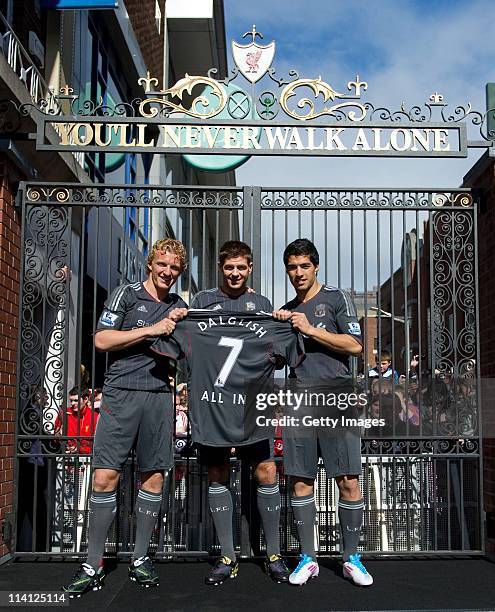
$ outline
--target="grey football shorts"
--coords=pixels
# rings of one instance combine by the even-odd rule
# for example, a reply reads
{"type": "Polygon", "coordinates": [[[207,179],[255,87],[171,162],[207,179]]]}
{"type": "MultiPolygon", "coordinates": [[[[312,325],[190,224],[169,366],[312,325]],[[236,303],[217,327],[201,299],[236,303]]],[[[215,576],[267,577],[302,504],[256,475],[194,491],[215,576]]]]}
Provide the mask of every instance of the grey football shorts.
{"type": "Polygon", "coordinates": [[[112,469],[120,471],[134,447],[140,471],[153,471],[169,469],[173,463],[173,420],[174,412],[173,397],[170,392],[155,392],[104,387],[100,412],[95,434],[93,457],[93,467],[112,469]]]}
{"type": "Polygon", "coordinates": [[[329,478],[348,475],[360,475],[362,471],[361,460],[361,440],[357,429],[349,429],[329,430],[321,428],[303,434],[295,428],[283,428],[284,452],[284,472],[288,475],[316,480],[318,468],[319,457],[322,458],[327,476],[329,478]]]}

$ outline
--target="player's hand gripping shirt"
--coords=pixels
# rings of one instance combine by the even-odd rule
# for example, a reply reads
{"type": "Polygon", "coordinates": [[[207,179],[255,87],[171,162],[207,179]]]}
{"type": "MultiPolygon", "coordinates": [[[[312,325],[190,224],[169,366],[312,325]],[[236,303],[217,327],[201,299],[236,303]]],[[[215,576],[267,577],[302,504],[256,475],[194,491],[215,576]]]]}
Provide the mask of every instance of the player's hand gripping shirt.
{"type": "MultiPolygon", "coordinates": [[[[325,329],[330,333],[349,334],[362,344],[361,330],[355,306],[350,297],[347,293],[337,288],[323,286],[317,294],[305,303],[300,303],[297,297],[284,305],[282,309],[304,313],[312,326],[325,329]]],[[[303,382],[310,380],[317,381],[326,381],[332,379],[350,377],[349,356],[344,354],[333,351],[312,338],[304,337],[304,348],[306,355],[305,359],[295,371],[296,378],[303,382]]]]}
{"type": "Polygon", "coordinates": [[[158,338],[152,348],[163,355],[178,359],[186,358],[190,372],[189,387],[189,413],[193,441],[210,446],[242,446],[267,438],[266,430],[257,429],[252,417],[256,415],[255,392],[265,392],[272,378],[278,356],[282,357],[290,367],[296,367],[304,356],[300,335],[294,332],[288,322],[280,322],[267,315],[245,314],[224,311],[220,314],[210,311],[190,310],[187,317],[178,323],[171,338],[158,338]]]}
{"type": "MultiPolygon", "coordinates": [[[[97,323],[97,330],[112,329],[126,331],[138,328],[151,326],[168,316],[169,312],[175,308],[187,307],[187,304],[177,295],[171,292],[164,301],[156,300],[145,288],[142,282],[118,286],[105,302],[104,309],[97,323]]],[[[167,373],[169,360],[159,355],[150,349],[156,338],[145,339],[133,346],[123,350],[109,352],[109,366],[105,374],[105,385],[112,387],[124,389],[135,389],[145,391],[161,391],[170,389],[167,373]]]]}

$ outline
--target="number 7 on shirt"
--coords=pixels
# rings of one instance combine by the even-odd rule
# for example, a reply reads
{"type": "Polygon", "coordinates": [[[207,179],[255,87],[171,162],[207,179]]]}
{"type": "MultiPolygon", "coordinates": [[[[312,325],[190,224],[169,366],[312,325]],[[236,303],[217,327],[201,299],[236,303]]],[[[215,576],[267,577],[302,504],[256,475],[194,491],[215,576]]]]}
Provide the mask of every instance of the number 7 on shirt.
{"type": "Polygon", "coordinates": [[[231,349],[215,381],[214,386],[217,387],[224,387],[229,376],[242,349],[244,343],[244,339],[239,339],[222,336],[218,342],[218,346],[230,347],[231,349]]]}

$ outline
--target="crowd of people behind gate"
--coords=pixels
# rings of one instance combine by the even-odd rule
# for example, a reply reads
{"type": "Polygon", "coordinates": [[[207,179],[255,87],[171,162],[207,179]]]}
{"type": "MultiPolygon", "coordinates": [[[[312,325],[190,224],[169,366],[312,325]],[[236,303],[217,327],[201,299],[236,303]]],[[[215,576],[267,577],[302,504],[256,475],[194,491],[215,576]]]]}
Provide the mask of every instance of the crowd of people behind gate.
{"type": "Polygon", "coordinates": [[[475,432],[474,411],[468,409],[474,401],[476,391],[475,378],[470,376],[453,377],[451,373],[437,369],[433,375],[427,369],[421,369],[419,354],[412,357],[409,372],[400,374],[393,368],[391,354],[383,350],[376,358],[376,367],[369,370],[368,376],[362,373],[357,376],[358,388],[367,392],[368,402],[364,416],[376,419],[380,418],[384,420],[384,426],[369,428],[367,436],[394,437],[407,437],[456,434],[467,437],[475,432]]]}
{"type": "Polygon", "coordinates": [[[65,452],[69,454],[78,453],[82,455],[90,455],[92,451],[92,436],[94,436],[99,416],[102,389],[80,389],[74,386],[69,392],[69,405],[66,409],[59,412],[56,419],[54,427],[54,432],[56,436],[60,436],[64,435],[68,436],[65,448],[65,452]]]}

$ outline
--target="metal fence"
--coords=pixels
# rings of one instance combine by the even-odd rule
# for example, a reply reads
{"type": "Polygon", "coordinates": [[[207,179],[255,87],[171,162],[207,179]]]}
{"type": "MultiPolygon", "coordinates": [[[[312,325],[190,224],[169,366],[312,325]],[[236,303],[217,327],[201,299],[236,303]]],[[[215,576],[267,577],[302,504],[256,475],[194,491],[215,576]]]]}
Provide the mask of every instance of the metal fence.
{"type": "MultiPolygon", "coordinates": [[[[387,415],[388,427],[362,429],[363,474],[361,484],[365,500],[365,526],[360,547],[363,551],[386,553],[471,553],[483,550],[481,435],[479,403],[479,366],[476,251],[476,203],[468,190],[307,190],[110,185],[32,184],[22,185],[23,251],[18,377],[18,404],[16,484],[17,516],[14,547],[17,555],[83,556],[87,545],[88,494],[91,476],[90,444],[98,414],[93,410],[94,394],[89,401],[89,431],[70,431],[66,408],[69,389],[102,388],[107,356],[95,353],[91,337],[105,298],[116,285],[144,278],[146,254],[155,239],[171,234],[185,242],[190,264],[176,288],[187,301],[196,291],[217,284],[216,253],[224,240],[239,238],[251,244],[254,254],[253,286],[280,306],[293,296],[281,260],[284,245],[298,237],[310,237],[320,250],[319,281],[346,289],[354,299],[363,328],[364,352],[353,364],[357,380],[370,399],[364,417],[387,415]],[[389,351],[397,379],[371,378],[376,358],[389,351]]],[[[166,479],[162,515],[151,545],[157,556],[204,555],[215,552],[217,546],[207,503],[207,481],[188,444],[166,479]]],[[[263,548],[250,469],[232,458],[231,487],[236,501],[235,538],[238,554],[245,556],[262,554],[263,548]]],[[[130,555],[134,538],[133,507],[138,479],[132,457],[124,469],[117,516],[107,542],[107,552],[130,555]]],[[[321,554],[338,552],[340,543],[335,483],[327,480],[321,467],[317,482],[318,523],[314,534],[321,554]]],[[[283,467],[283,457],[277,458],[282,495],[281,544],[285,553],[297,553],[298,547],[283,467]]]]}

